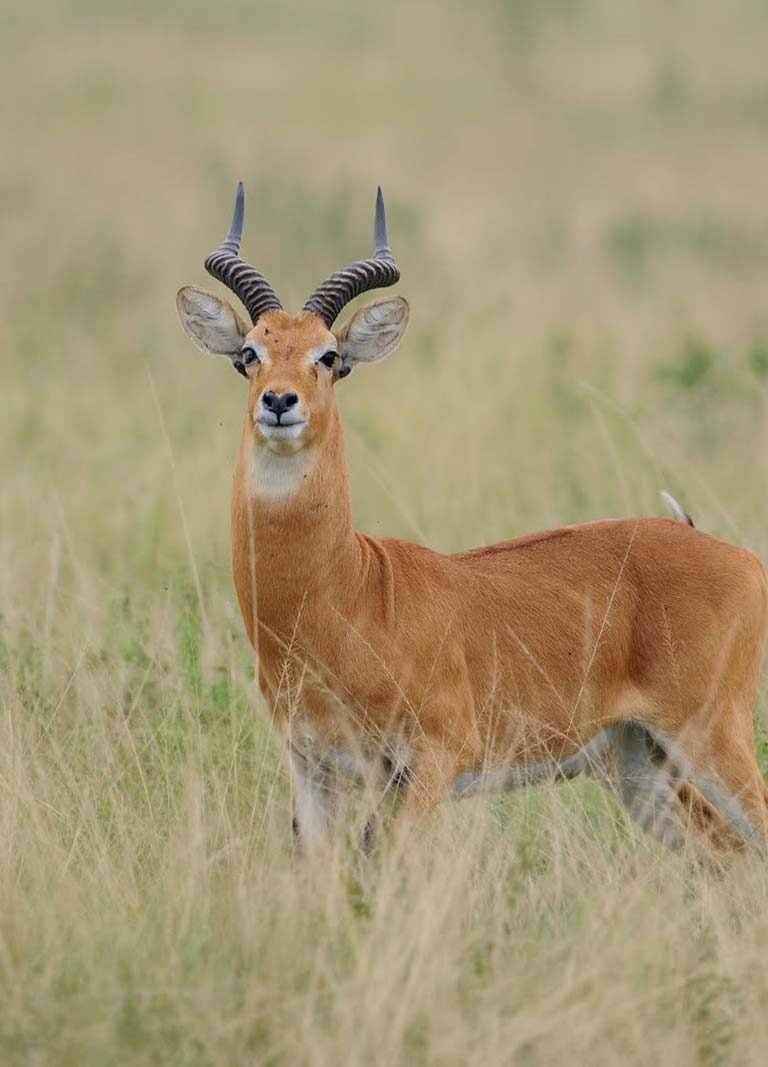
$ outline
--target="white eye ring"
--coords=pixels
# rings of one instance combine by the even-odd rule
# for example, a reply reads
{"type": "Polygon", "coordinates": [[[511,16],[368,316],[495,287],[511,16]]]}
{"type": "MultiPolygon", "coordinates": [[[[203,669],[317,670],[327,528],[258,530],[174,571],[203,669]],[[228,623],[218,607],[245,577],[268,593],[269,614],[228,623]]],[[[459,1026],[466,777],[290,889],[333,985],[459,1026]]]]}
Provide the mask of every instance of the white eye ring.
{"type": "Polygon", "coordinates": [[[253,347],[247,347],[241,350],[241,359],[244,365],[248,366],[255,362],[260,363],[261,361],[259,356],[253,347]]]}

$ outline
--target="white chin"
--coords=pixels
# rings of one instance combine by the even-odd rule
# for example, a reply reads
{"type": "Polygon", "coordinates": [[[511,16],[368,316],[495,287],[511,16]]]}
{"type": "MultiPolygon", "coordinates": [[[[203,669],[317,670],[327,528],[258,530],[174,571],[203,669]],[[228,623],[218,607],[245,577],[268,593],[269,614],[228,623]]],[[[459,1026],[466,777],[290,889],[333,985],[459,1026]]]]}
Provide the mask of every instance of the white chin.
{"type": "Polygon", "coordinates": [[[259,423],[258,427],[261,434],[268,443],[279,445],[290,445],[297,446],[304,431],[307,424],[304,422],[286,425],[270,425],[259,423]]]}

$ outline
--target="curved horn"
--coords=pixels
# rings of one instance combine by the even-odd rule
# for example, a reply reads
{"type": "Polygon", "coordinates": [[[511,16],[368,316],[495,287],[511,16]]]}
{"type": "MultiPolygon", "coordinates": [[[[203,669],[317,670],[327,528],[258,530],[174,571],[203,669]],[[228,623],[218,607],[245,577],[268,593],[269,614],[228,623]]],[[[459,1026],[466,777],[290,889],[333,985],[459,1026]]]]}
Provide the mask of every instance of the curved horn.
{"type": "Polygon", "coordinates": [[[389,246],[385,210],[382,192],[380,186],[377,193],[374,240],[374,257],[357,261],[329,276],[315,291],[305,304],[304,309],[317,314],[330,328],[344,306],[361,293],[377,288],[391,286],[399,280],[400,273],[389,246]]]}
{"type": "Polygon", "coordinates": [[[205,267],[209,273],[223,283],[239,298],[250,314],[253,324],[265,311],[281,309],[282,305],[271,286],[262,275],[239,256],[244,220],[244,191],[243,182],[238,182],[233,218],[227,237],[220,247],[206,258],[205,267]]]}

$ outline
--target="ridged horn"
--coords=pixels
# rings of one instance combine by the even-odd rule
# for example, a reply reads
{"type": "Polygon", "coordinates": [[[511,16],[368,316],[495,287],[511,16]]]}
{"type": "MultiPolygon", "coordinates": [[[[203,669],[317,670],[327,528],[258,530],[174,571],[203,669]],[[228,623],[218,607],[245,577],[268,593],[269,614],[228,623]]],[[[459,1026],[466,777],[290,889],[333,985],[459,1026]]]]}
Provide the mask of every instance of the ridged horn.
{"type": "Polygon", "coordinates": [[[372,258],[357,261],[329,276],[315,291],[305,304],[304,309],[317,314],[330,328],[344,307],[355,297],[366,291],[393,285],[400,279],[400,273],[389,246],[385,208],[380,186],[377,192],[374,237],[374,254],[372,258]]]}
{"type": "Polygon", "coordinates": [[[271,286],[261,274],[239,256],[244,220],[245,196],[243,182],[238,182],[234,211],[229,233],[221,246],[205,259],[205,268],[210,274],[230,289],[240,300],[247,310],[254,324],[265,311],[281,309],[282,305],[271,286]]]}

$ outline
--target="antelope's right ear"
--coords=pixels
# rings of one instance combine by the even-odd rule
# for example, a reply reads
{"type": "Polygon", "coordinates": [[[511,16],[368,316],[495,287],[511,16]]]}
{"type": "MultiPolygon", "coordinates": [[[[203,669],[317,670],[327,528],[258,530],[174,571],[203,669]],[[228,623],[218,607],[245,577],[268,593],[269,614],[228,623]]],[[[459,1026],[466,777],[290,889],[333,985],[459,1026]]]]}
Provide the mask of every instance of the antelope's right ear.
{"type": "Polygon", "coordinates": [[[248,329],[238,314],[226,300],[197,287],[187,286],[179,290],[176,301],[180,321],[186,333],[198,348],[210,354],[228,356],[234,363],[239,357],[248,329]]]}

